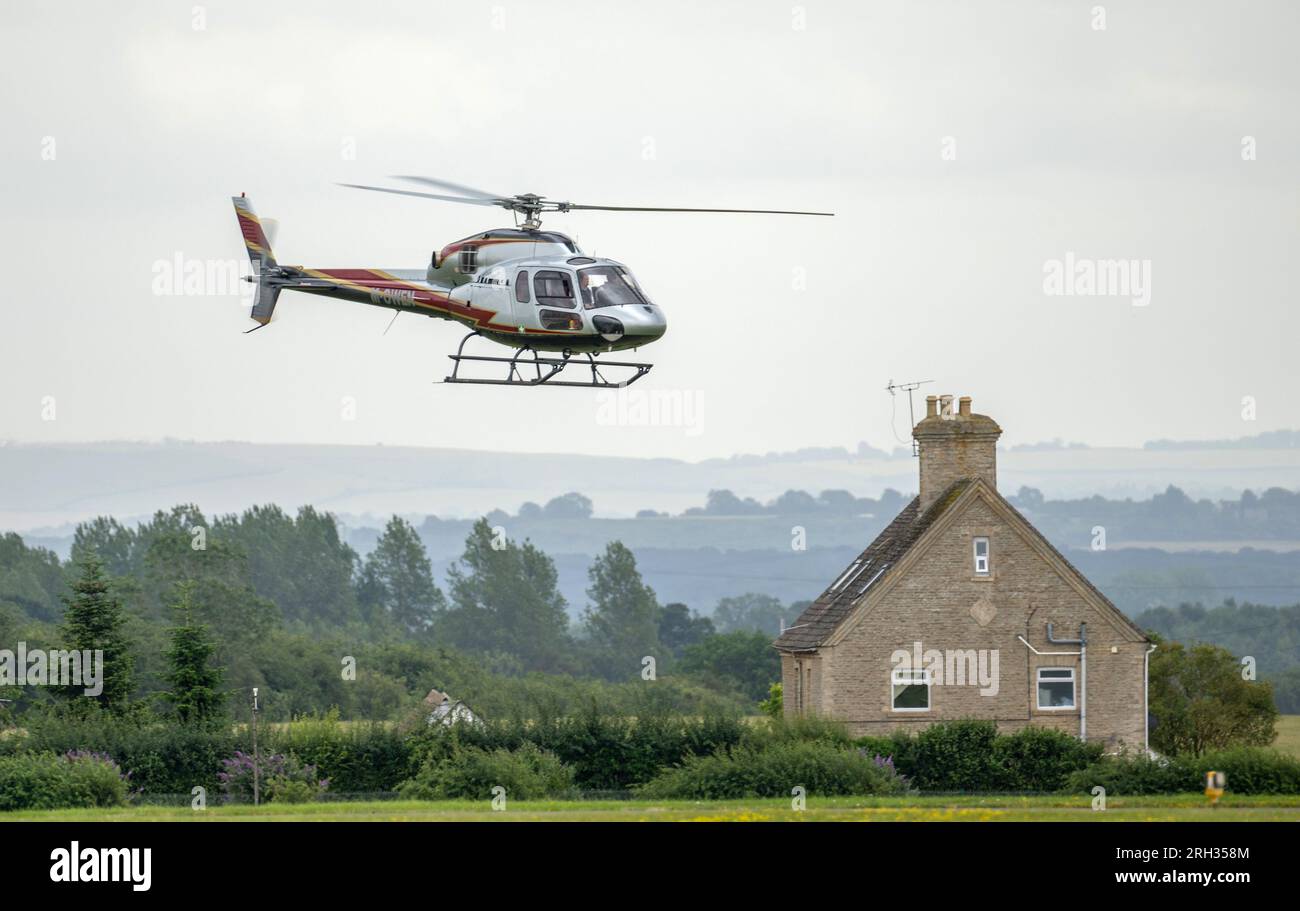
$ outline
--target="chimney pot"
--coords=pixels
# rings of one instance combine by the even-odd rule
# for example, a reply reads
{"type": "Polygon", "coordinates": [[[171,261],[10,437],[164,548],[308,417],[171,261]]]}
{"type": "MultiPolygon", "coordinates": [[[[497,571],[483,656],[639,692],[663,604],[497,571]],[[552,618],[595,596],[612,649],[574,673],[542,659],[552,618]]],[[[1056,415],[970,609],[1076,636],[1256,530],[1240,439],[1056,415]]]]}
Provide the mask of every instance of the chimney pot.
{"type": "Polygon", "coordinates": [[[973,414],[971,410],[971,396],[962,396],[959,401],[959,413],[953,414],[954,396],[927,396],[928,417],[938,419],[921,421],[913,429],[912,435],[919,457],[919,506],[923,514],[955,481],[979,478],[991,489],[996,489],[996,443],[1002,430],[989,416],[973,414]]]}

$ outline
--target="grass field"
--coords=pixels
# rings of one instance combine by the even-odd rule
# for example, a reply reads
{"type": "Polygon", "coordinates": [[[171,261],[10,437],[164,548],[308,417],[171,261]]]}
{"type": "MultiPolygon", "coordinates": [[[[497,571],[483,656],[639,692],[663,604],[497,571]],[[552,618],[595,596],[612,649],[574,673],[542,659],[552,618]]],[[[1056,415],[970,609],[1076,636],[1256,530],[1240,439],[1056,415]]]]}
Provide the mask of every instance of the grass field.
{"type": "Polygon", "coordinates": [[[1280,715],[1276,724],[1277,736],[1274,746],[1281,751],[1300,758],[1300,715],[1280,715]]]}
{"type": "Polygon", "coordinates": [[[1105,812],[1094,812],[1087,796],[917,796],[905,798],[809,798],[805,811],[793,811],[789,799],[761,799],[709,802],[671,801],[561,801],[511,802],[505,811],[493,812],[488,802],[439,802],[387,801],[251,806],[214,806],[199,812],[186,807],[141,806],[106,810],[19,811],[0,814],[0,821],[171,821],[175,822],[256,821],[402,821],[457,822],[480,821],[846,821],[869,822],[912,821],[990,822],[995,821],[1069,821],[1092,822],[1148,821],[1300,821],[1300,796],[1224,797],[1217,807],[1210,807],[1202,794],[1132,798],[1112,797],[1105,812]]]}

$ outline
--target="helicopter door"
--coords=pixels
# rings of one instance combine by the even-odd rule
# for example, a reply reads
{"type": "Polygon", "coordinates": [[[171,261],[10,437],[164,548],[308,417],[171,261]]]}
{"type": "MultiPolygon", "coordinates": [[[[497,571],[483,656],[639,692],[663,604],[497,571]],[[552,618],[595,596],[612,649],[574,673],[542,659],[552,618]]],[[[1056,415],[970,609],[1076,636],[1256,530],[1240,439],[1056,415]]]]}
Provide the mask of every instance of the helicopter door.
{"type": "Polygon", "coordinates": [[[533,287],[537,316],[543,328],[552,329],[578,330],[582,328],[582,314],[577,309],[577,303],[574,293],[574,284],[572,275],[566,271],[554,270],[538,270],[533,277],[533,287]]]}
{"type": "Polygon", "coordinates": [[[516,324],[532,326],[538,325],[535,310],[531,302],[530,283],[530,271],[525,269],[517,271],[514,282],[513,297],[513,307],[516,324]]]}

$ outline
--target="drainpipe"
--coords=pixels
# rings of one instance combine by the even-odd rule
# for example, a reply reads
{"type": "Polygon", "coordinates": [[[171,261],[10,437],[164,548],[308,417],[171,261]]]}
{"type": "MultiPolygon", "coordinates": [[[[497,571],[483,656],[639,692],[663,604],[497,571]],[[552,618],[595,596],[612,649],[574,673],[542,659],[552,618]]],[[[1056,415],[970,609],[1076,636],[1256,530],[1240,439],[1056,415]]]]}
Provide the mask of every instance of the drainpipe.
{"type": "Polygon", "coordinates": [[[1145,653],[1144,658],[1144,748],[1149,756],[1151,752],[1149,744],[1149,663],[1150,655],[1155,651],[1158,646],[1153,643],[1145,653]]]}
{"type": "Polygon", "coordinates": [[[1076,639],[1055,638],[1053,634],[1053,624],[1049,621],[1047,625],[1047,642],[1054,644],[1079,645],[1081,683],[1080,688],[1080,740],[1086,742],[1086,719],[1087,685],[1086,654],[1087,647],[1086,628],[1086,623],[1080,623],[1080,638],[1076,639]]]}

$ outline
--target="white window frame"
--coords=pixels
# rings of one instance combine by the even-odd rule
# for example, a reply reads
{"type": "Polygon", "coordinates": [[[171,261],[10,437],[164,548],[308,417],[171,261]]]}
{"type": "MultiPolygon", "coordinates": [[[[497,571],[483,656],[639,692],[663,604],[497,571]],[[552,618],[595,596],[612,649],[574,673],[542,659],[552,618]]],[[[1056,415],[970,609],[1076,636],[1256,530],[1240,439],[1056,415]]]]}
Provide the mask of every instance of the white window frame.
{"type": "Polygon", "coordinates": [[[891,670],[890,677],[890,699],[891,711],[906,713],[920,713],[932,711],[932,681],[930,671],[925,669],[903,668],[896,668],[891,670]],[[924,685],[926,689],[926,704],[924,708],[912,707],[897,707],[896,702],[897,695],[894,689],[899,686],[913,686],[924,685]]]}
{"type": "Polygon", "coordinates": [[[1074,667],[1052,667],[1044,666],[1036,669],[1035,680],[1036,704],[1038,711],[1077,711],[1078,698],[1077,677],[1074,667]],[[1068,673],[1069,677],[1056,677],[1048,678],[1049,682],[1059,683],[1068,681],[1071,685],[1072,693],[1071,703],[1067,706],[1057,706],[1043,705],[1041,701],[1042,691],[1041,687],[1044,681],[1043,671],[1058,671],[1068,673]]]}
{"type": "Polygon", "coordinates": [[[991,550],[990,539],[986,536],[978,536],[973,539],[973,559],[975,575],[986,576],[991,574],[991,550]],[[984,555],[979,553],[980,542],[984,542],[984,555]],[[981,569],[981,560],[983,565],[981,569]]]}

